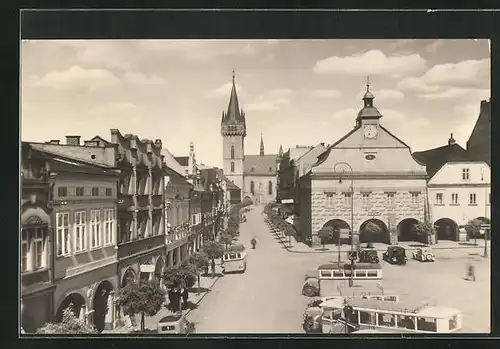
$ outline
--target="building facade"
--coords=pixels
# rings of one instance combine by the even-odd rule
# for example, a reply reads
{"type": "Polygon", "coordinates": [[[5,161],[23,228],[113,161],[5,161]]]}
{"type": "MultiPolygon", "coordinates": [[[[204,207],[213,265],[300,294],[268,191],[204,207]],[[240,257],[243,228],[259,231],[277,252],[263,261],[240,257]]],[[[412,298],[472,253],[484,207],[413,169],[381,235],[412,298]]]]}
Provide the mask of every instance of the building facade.
{"type": "Polygon", "coordinates": [[[324,226],[330,226],[339,231],[341,240],[352,239],[352,243],[375,241],[390,243],[406,240],[415,240],[412,230],[413,225],[426,219],[426,168],[412,157],[410,147],[381,125],[380,120],[382,116],[373,103],[374,97],[367,85],[367,91],[363,98],[364,106],[358,114],[355,128],[321,154],[309,172],[300,178],[300,224],[303,235],[309,235],[313,243],[319,243],[317,232],[324,226]],[[374,223],[380,231],[376,234],[370,233],[365,228],[368,222],[374,223]]]}
{"type": "Polygon", "coordinates": [[[252,199],[254,203],[262,204],[274,201],[276,197],[277,181],[277,169],[279,162],[278,154],[270,155],[264,155],[264,143],[261,135],[260,155],[249,155],[245,154],[245,147],[244,140],[247,134],[245,114],[240,108],[233,74],[233,83],[227,112],[222,112],[221,129],[221,134],[223,142],[222,157],[223,155],[223,170],[226,177],[235,185],[241,189],[241,195],[240,200],[244,197],[248,196],[252,199]]]}
{"type": "Polygon", "coordinates": [[[52,199],[51,194],[55,179],[51,175],[50,161],[41,153],[33,149],[30,144],[23,142],[21,148],[21,224],[20,247],[21,303],[21,326],[26,333],[33,333],[44,324],[53,320],[54,287],[53,278],[53,229],[51,217],[52,213],[52,199]]]}

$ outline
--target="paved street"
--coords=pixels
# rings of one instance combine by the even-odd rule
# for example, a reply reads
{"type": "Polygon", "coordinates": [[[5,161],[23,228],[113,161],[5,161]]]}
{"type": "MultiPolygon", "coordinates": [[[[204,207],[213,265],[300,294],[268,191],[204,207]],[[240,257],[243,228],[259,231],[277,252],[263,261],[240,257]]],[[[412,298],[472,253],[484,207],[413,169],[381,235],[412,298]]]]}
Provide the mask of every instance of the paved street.
{"type": "MultiPolygon", "coordinates": [[[[287,252],[265,225],[261,207],[255,207],[246,215],[249,221],[241,224],[241,242],[249,248],[249,242],[254,233],[258,241],[257,250],[248,249],[248,270],[243,274],[229,274],[220,279],[200,304],[198,308],[189,314],[188,318],[196,323],[198,333],[302,333],[302,312],[309,299],[301,295],[304,274],[308,271],[316,269],[318,265],[337,259],[337,253],[301,254],[287,252]]],[[[490,328],[490,260],[481,259],[482,248],[473,248],[435,251],[437,262],[428,264],[410,260],[405,267],[393,266],[383,262],[384,277],[383,284],[386,289],[394,290],[400,295],[402,300],[408,299],[417,302],[427,300],[445,306],[455,307],[463,311],[463,332],[489,332],[490,328]],[[465,267],[471,261],[476,267],[476,282],[464,281],[465,267]]],[[[412,254],[407,251],[409,259],[412,254]]]]}

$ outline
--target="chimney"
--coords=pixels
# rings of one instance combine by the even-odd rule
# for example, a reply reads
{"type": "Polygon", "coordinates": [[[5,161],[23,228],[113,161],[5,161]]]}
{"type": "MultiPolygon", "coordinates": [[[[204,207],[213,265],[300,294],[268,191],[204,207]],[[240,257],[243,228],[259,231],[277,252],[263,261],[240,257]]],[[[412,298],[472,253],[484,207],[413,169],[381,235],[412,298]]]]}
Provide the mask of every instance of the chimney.
{"type": "Polygon", "coordinates": [[[68,145],[79,146],[80,144],[80,140],[81,136],[66,136],[66,144],[68,145]]]}
{"type": "Polygon", "coordinates": [[[60,144],[60,140],[57,140],[53,139],[55,140],[51,140],[47,143],[50,144],[54,145],[58,145],[60,144]]]}
{"type": "Polygon", "coordinates": [[[84,141],[84,146],[89,147],[97,147],[99,146],[99,142],[98,141],[86,140],[88,141],[84,141]]]}
{"type": "Polygon", "coordinates": [[[452,145],[456,143],[455,138],[454,140],[453,135],[451,132],[450,137],[448,141],[448,145],[452,145]]]}

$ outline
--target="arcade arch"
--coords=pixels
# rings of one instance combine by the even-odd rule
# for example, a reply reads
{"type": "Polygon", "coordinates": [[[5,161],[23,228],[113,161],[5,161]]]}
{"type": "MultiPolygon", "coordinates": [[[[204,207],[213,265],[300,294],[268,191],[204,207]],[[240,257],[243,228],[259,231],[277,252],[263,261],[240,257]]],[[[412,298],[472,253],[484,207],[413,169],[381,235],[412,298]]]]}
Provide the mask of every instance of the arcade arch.
{"type": "Polygon", "coordinates": [[[403,242],[413,241],[416,242],[423,242],[421,237],[416,234],[413,228],[413,227],[420,222],[416,219],[412,218],[407,218],[400,221],[397,226],[398,241],[403,242]]]}
{"type": "Polygon", "coordinates": [[[359,232],[359,242],[362,243],[377,242],[386,244],[390,244],[390,235],[389,230],[386,224],[382,221],[378,219],[373,218],[365,221],[360,225],[359,232]],[[378,231],[369,231],[369,223],[372,223],[379,228],[378,231]]]}
{"type": "Polygon", "coordinates": [[[458,224],[453,220],[449,218],[442,218],[437,220],[434,224],[438,241],[441,240],[446,240],[459,241],[459,235],[458,224]]]}

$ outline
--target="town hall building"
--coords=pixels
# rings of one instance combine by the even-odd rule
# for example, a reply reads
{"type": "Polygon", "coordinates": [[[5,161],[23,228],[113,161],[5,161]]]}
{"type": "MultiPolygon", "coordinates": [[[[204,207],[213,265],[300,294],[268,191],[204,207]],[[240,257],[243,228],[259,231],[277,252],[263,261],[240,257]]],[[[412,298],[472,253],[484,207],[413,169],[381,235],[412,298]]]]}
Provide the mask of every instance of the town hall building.
{"type": "Polygon", "coordinates": [[[300,199],[300,230],[303,236],[311,239],[313,244],[319,243],[318,231],[325,226],[331,226],[340,235],[340,239],[346,241],[352,240],[354,244],[361,242],[377,242],[392,243],[414,240],[412,225],[426,220],[427,213],[426,182],[426,168],[411,155],[410,147],[384,127],[380,121],[382,115],[373,104],[374,97],[367,84],[367,90],[363,98],[364,106],[358,114],[354,129],[329,147],[325,152],[318,156],[318,160],[307,173],[299,179],[300,199]],[[380,228],[376,231],[365,229],[370,221],[380,228]]]}
{"type": "Polygon", "coordinates": [[[235,85],[234,72],[233,70],[233,83],[227,112],[222,112],[221,129],[221,133],[223,140],[223,171],[226,177],[235,185],[241,189],[242,198],[246,197],[250,197],[255,204],[263,204],[271,202],[276,198],[277,180],[277,169],[280,159],[278,154],[265,154],[263,137],[261,133],[260,151],[258,155],[245,155],[245,149],[244,142],[247,132],[245,114],[242,109],[240,109],[235,85]]]}

